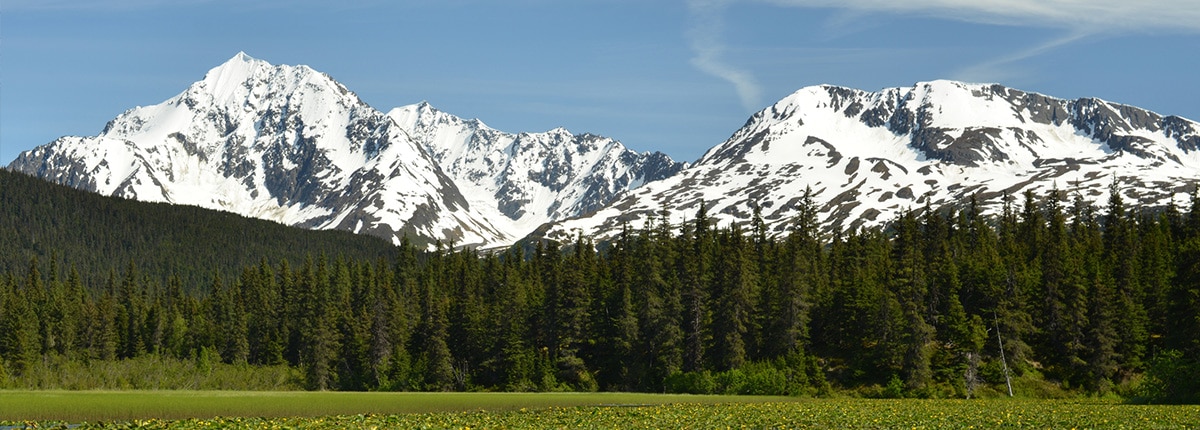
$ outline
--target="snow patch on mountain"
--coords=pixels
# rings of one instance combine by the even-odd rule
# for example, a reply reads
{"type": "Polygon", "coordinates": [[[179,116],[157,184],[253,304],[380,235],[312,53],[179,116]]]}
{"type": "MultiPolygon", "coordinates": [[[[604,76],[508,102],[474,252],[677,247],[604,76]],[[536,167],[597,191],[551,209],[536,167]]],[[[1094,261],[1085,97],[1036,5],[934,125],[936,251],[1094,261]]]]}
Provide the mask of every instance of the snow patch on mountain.
{"type": "Polygon", "coordinates": [[[403,237],[438,238],[469,246],[512,241],[511,235],[470,210],[470,205],[427,152],[381,112],[375,110],[330,77],[305,66],[275,66],[239,53],[178,95],[158,105],[130,109],[110,122],[97,137],[65,137],[21,154],[8,168],[71,186],[114,196],[219,209],[308,228],[353,230],[398,241],[403,237]]]}
{"type": "Polygon", "coordinates": [[[590,134],[573,134],[562,127],[540,133],[507,133],[493,129],[476,119],[466,120],[438,110],[425,102],[393,109],[388,115],[416,141],[426,149],[459,186],[474,208],[505,229],[523,236],[544,223],[581,215],[599,209],[623,193],[646,183],[669,177],[685,166],[658,152],[636,153],[614,139],[590,134]]]}
{"type": "Polygon", "coordinates": [[[671,223],[686,222],[704,202],[712,219],[722,224],[747,223],[758,206],[769,228],[778,234],[788,231],[805,190],[811,189],[826,231],[882,224],[896,218],[903,210],[963,205],[972,195],[981,199],[985,213],[999,213],[1005,194],[1015,199],[1029,189],[1042,198],[1053,188],[1101,205],[1108,199],[1108,188],[1115,180],[1131,206],[1162,207],[1181,200],[1200,181],[1200,127],[1193,121],[1096,99],[1062,100],[992,84],[969,84],[951,81],[936,81],[872,92],[826,85],[803,88],[756,114],[728,140],[706,152],[696,164],[667,179],[637,189],[600,211],[542,228],[536,236],[565,240],[577,230],[594,233],[601,239],[614,236],[626,222],[638,227],[648,218],[666,215],[671,223]]]}

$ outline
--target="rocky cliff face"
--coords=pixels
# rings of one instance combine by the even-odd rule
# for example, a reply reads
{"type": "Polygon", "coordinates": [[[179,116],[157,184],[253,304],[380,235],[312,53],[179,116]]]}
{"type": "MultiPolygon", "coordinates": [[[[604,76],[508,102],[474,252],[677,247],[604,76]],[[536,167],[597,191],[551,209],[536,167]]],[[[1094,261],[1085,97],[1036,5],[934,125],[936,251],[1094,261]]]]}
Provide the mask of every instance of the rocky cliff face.
{"type": "Polygon", "coordinates": [[[582,215],[601,208],[623,193],[645,183],[668,177],[678,172],[684,166],[657,152],[637,153],[610,138],[589,134],[573,134],[561,128],[539,133],[507,133],[490,128],[478,120],[466,120],[438,110],[425,103],[393,109],[388,115],[416,141],[421,143],[467,196],[474,208],[490,214],[489,218],[522,236],[544,223],[582,215]]]}

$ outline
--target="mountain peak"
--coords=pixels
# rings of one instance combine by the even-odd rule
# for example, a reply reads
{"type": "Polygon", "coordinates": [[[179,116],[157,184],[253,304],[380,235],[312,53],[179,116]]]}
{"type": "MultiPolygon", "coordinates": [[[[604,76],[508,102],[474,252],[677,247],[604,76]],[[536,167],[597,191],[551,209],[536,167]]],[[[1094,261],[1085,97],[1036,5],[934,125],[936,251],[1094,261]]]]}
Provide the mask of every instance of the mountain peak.
{"type": "Polygon", "coordinates": [[[256,59],[240,51],[234,56],[217,67],[210,69],[201,82],[207,90],[218,100],[226,100],[236,95],[238,89],[244,86],[245,82],[251,78],[261,69],[269,69],[273,67],[269,62],[256,59]]]}
{"type": "Polygon", "coordinates": [[[464,245],[477,245],[510,239],[481,216],[471,211],[468,202],[432,158],[387,116],[366,104],[330,77],[305,66],[273,65],[240,52],[179,94],[157,105],[133,108],[112,120],[99,137],[66,137],[23,154],[12,168],[108,195],[218,209],[309,228],[346,230],[380,236],[397,242],[407,235],[416,240],[451,240],[464,245]]]}
{"type": "Polygon", "coordinates": [[[240,51],[232,57],[228,62],[237,61],[248,62],[257,61],[257,59],[249,55],[244,51],[240,51]]]}
{"type": "Polygon", "coordinates": [[[243,51],[239,51],[238,53],[220,65],[212,69],[206,74],[206,78],[211,77],[218,78],[222,77],[238,79],[243,78],[251,73],[255,70],[262,67],[273,67],[270,63],[250,56],[243,51]]]}
{"type": "Polygon", "coordinates": [[[872,92],[831,85],[807,86],[754,114],[729,140],[709,150],[698,162],[674,176],[623,195],[608,206],[586,216],[562,221],[538,230],[541,237],[569,240],[574,228],[589,231],[602,241],[615,236],[626,223],[634,225],[668,211],[671,224],[681,223],[702,201],[714,222],[748,225],[757,206],[769,230],[782,234],[789,229],[805,190],[810,190],[824,231],[884,224],[909,208],[956,206],[976,197],[984,214],[1000,214],[1004,195],[1015,196],[1029,190],[1039,197],[1062,185],[1091,203],[1103,204],[1115,179],[1120,184],[1122,195],[1141,208],[1160,208],[1189,193],[1200,175],[1200,124],[1177,117],[1164,117],[1143,109],[1091,99],[1061,99],[992,84],[937,80],[872,92]]]}

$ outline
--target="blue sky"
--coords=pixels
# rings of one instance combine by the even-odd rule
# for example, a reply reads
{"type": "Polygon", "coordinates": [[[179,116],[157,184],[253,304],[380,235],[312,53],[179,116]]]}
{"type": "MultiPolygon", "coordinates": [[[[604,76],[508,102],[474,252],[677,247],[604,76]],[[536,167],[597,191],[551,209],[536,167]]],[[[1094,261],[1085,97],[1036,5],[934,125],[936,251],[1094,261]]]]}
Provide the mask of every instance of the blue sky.
{"type": "Polygon", "coordinates": [[[265,0],[254,2],[215,0],[6,0],[0,3],[0,166],[21,152],[64,135],[94,135],[123,110],[167,100],[240,51],[275,64],[306,64],[339,80],[370,104],[383,111],[424,100],[448,113],[478,119],[503,131],[543,131],[556,127],[614,137],[637,151],[660,150],[680,160],[692,160],[733,133],[752,113],[805,86],[832,83],[871,91],[937,79],[993,82],[1063,98],[1096,97],[1200,121],[1200,2],[1192,0],[742,0],[528,0],[482,1],[265,0]]]}

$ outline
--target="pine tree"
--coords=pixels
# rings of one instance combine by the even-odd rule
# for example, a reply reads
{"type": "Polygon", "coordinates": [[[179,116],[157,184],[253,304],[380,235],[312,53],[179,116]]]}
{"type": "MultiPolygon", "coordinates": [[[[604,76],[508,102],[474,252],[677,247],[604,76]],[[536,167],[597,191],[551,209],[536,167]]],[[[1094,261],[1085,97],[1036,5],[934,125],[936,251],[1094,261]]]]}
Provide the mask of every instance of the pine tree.
{"type": "Polygon", "coordinates": [[[446,312],[449,305],[447,298],[436,292],[434,286],[428,283],[423,288],[423,296],[424,320],[422,321],[423,343],[420,349],[422,353],[422,359],[424,363],[425,389],[432,391],[449,391],[455,389],[455,381],[452,355],[448,343],[448,329],[449,324],[446,312]]]}
{"type": "Polygon", "coordinates": [[[706,306],[711,278],[711,260],[712,236],[705,204],[702,200],[689,239],[679,241],[686,249],[680,257],[682,290],[681,295],[683,306],[683,370],[691,372],[702,370],[705,364],[705,347],[708,342],[708,328],[709,310],[706,306]]]}
{"type": "Polygon", "coordinates": [[[91,344],[92,348],[91,356],[103,360],[109,361],[117,358],[120,339],[117,318],[117,310],[118,306],[115,294],[116,289],[115,272],[110,271],[108,281],[97,306],[95,317],[95,324],[92,334],[91,344]]]}
{"type": "Polygon", "coordinates": [[[246,267],[243,271],[240,282],[244,291],[245,310],[254,316],[247,318],[247,361],[252,364],[271,365],[282,364],[285,344],[280,321],[282,309],[281,292],[273,270],[264,257],[256,267],[246,267]]]}
{"type": "Polygon", "coordinates": [[[1135,237],[1136,227],[1131,218],[1126,213],[1125,205],[1115,178],[1109,189],[1110,197],[1104,223],[1104,255],[1107,260],[1106,265],[1112,271],[1105,276],[1111,277],[1114,287],[1112,302],[1115,306],[1114,317],[1118,319],[1114,328],[1117,332],[1118,339],[1115,353],[1120,355],[1125,367],[1131,371],[1141,369],[1148,341],[1148,316],[1144,305],[1146,297],[1139,272],[1139,262],[1141,251],[1141,242],[1135,237]]]}
{"type": "Polygon", "coordinates": [[[671,242],[672,237],[665,217],[657,226],[651,221],[638,233],[638,246],[634,252],[634,283],[640,286],[637,291],[639,331],[642,341],[638,350],[642,351],[640,361],[646,369],[639,386],[646,390],[661,391],[665,378],[681,370],[683,363],[682,348],[683,344],[682,317],[682,302],[677,282],[672,282],[667,267],[671,267],[674,259],[671,242]]]}
{"type": "Polygon", "coordinates": [[[520,266],[525,258],[512,248],[499,264],[495,289],[496,301],[490,313],[496,316],[495,335],[496,343],[494,364],[483,363],[496,373],[496,385],[508,391],[531,391],[535,389],[536,365],[536,353],[529,337],[533,332],[530,322],[533,318],[531,299],[531,287],[520,266]]]}
{"type": "Polygon", "coordinates": [[[760,271],[760,273],[778,272],[779,276],[772,282],[765,282],[762,286],[762,307],[765,311],[763,316],[761,358],[770,358],[802,353],[809,334],[810,311],[813,305],[813,296],[816,292],[825,290],[826,270],[824,266],[822,246],[818,239],[819,224],[815,205],[812,200],[811,188],[806,190],[797,209],[798,214],[791,231],[775,258],[775,267],[760,271]]]}
{"type": "MultiPolygon", "coordinates": [[[[1009,198],[1005,195],[1002,212],[997,230],[997,253],[1002,265],[1001,282],[994,289],[984,291],[983,299],[986,306],[981,306],[980,311],[985,321],[990,308],[992,327],[998,331],[999,338],[992,357],[1006,361],[1001,367],[1012,366],[1020,375],[1032,358],[1032,349],[1029,343],[1036,330],[1031,311],[1037,305],[1032,303],[1039,294],[1041,278],[1041,257],[1027,241],[1039,240],[1045,227],[1042,222],[1031,192],[1027,192],[1025,205],[1020,216],[1013,210],[1009,198]]],[[[979,271],[985,279],[989,279],[986,267],[994,267],[985,246],[980,244],[981,267],[979,271]]],[[[963,285],[971,285],[970,280],[963,285]]]]}
{"type": "Polygon", "coordinates": [[[1169,301],[1168,296],[1175,273],[1174,255],[1175,239],[1172,235],[1172,215],[1177,218],[1179,214],[1171,215],[1165,214],[1145,215],[1139,223],[1138,237],[1142,251],[1139,256],[1141,283],[1145,291],[1147,318],[1148,350],[1161,350],[1164,346],[1162,341],[1167,330],[1169,301]]]}
{"type": "Polygon", "coordinates": [[[1087,297],[1080,257],[1072,243],[1072,236],[1067,228],[1066,218],[1061,206],[1061,198],[1056,188],[1051,193],[1047,210],[1049,224],[1046,236],[1046,247],[1042,259],[1044,294],[1041,298],[1043,305],[1039,325],[1045,333],[1040,352],[1052,375],[1067,380],[1079,380],[1085,364],[1085,341],[1087,325],[1087,297]]]}
{"type": "Polygon", "coordinates": [[[924,265],[925,258],[920,248],[918,226],[914,215],[910,210],[900,216],[895,225],[896,233],[892,250],[893,260],[891,281],[892,289],[900,305],[906,331],[899,341],[903,350],[902,354],[906,388],[915,391],[923,390],[932,382],[931,353],[930,345],[935,339],[935,328],[929,324],[925,317],[929,299],[925,275],[927,271],[924,265]]]}
{"type": "Polygon", "coordinates": [[[392,273],[381,259],[377,264],[365,267],[370,284],[365,295],[362,299],[361,310],[367,313],[362,317],[369,320],[369,329],[368,362],[364,370],[367,388],[373,390],[390,389],[392,384],[390,378],[395,347],[393,340],[393,315],[403,311],[398,309],[392,273]]]}
{"type": "Polygon", "coordinates": [[[166,354],[175,358],[183,358],[191,355],[187,352],[188,322],[184,315],[185,299],[182,290],[182,280],[176,275],[172,275],[167,283],[166,324],[163,343],[163,348],[166,354]]]}
{"type": "Polygon", "coordinates": [[[1084,342],[1085,353],[1083,358],[1086,363],[1076,382],[1091,391],[1102,392],[1109,389],[1121,358],[1116,348],[1119,341],[1116,325],[1116,310],[1120,306],[1115,293],[1113,276],[1105,260],[1104,239],[1092,207],[1077,194],[1072,211],[1073,220],[1071,235],[1075,254],[1081,265],[1081,278],[1086,287],[1086,322],[1084,342]]]}
{"type": "Polygon", "coordinates": [[[633,293],[633,262],[632,258],[633,236],[627,224],[607,254],[607,277],[612,283],[612,287],[602,299],[594,302],[603,304],[599,312],[592,312],[598,319],[597,325],[602,326],[603,336],[601,341],[597,342],[596,355],[600,383],[603,388],[624,391],[635,391],[638,387],[638,380],[645,371],[640,360],[631,360],[637,353],[640,340],[638,315],[635,307],[633,293]]]}
{"type": "Polygon", "coordinates": [[[722,257],[715,259],[716,278],[712,284],[713,311],[714,313],[712,327],[714,342],[712,354],[718,370],[726,370],[739,368],[747,361],[746,342],[752,323],[752,307],[757,289],[757,268],[743,233],[735,224],[720,234],[716,254],[722,257]]]}
{"type": "MultiPolygon", "coordinates": [[[[0,319],[0,362],[8,362],[7,371],[19,376],[33,368],[41,356],[42,343],[39,331],[39,318],[32,305],[31,294],[34,286],[27,282],[23,287],[16,287],[10,277],[9,286],[3,289],[10,291],[7,295],[7,302],[3,304],[7,316],[0,319]]],[[[29,280],[33,280],[37,275],[36,260],[31,265],[29,280]]]]}
{"type": "Polygon", "coordinates": [[[580,355],[580,350],[588,339],[591,302],[589,283],[595,276],[594,250],[590,241],[584,241],[581,235],[577,237],[571,257],[560,265],[561,276],[558,283],[547,285],[547,301],[551,306],[553,324],[550,329],[553,334],[550,352],[556,363],[558,380],[571,385],[575,389],[591,391],[596,388],[589,370],[580,355]]]}
{"type": "Polygon", "coordinates": [[[1192,207],[1187,217],[1188,226],[1176,259],[1175,277],[1167,294],[1166,339],[1166,347],[1171,350],[1177,350],[1187,357],[1200,357],[1200,226],[1200,198],[1194,197],[1192,207]]]}
{"type": "Polygon", "coordinates": [[[301,302],[301,319],[298,329],[301,345],[300,357],[301,365],[305,369],[306,383],[310,390],[325,390],[336,388],[337,378],[335,364],[340,346],[336,324],[337,320],[332,308],[335,307],[333,287],[325,258],[322,256],[315,266],[310,258],[306,261],[296,282],[301,302]]]}

